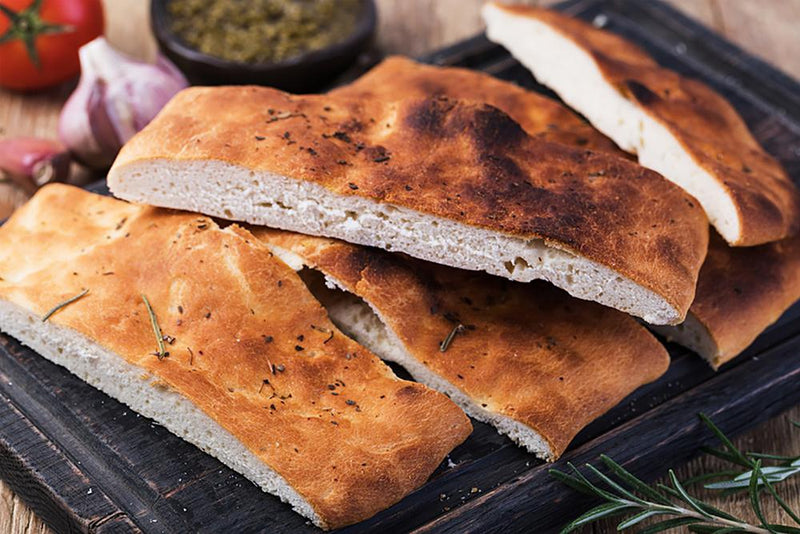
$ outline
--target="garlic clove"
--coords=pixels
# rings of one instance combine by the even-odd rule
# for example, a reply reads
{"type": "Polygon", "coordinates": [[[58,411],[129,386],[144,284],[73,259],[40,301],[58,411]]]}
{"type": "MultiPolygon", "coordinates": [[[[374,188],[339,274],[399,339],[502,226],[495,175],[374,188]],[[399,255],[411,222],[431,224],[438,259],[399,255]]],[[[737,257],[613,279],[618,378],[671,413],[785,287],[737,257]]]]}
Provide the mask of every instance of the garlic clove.
{"type": "Polygon", "coordinates": [[[108,166],[112,163],[115,152],[109,148],[120,144],[112,126],[103,109],[105,97],[104,81],[96,80],[86,83],[82,80],[67,102],[62,110],[58,126],[59,137],[81,163],[93,168],[102,168],[108,166]]]}
{"type": "Polygon", "coordinates": [[[97,158],[99,167],[109,165],[113,162],[113,156],[120,150],[123,143],[117,130],[116,124],[119,120],[111,115],[109,108],[108,86],[104,79],[96,79],[89,91],[86,110],[88,118],[89,131],[93,142],[92,147],[97,152],[93,152],[93,158],[97,158]]]}
{"type": "Polygon", "coordinates": [[[62,111],[59,123],[59,136],[80,161],[93,168],[108,168],[123,144],[150,122],[166,103],[179,91],[188,86],[186,79],[175,66],[161,55],[154,64],[138,61],[112,48],[104,38],[100,37],[82,47],[79,53],[82,71],[79,84],[62,111]]]}
{"type": "Polygon", "coordinates": [[[52,140],[29,137],[21,137],[0,140],[0,170],[6,179],[13,181],[23,189],[26,193],[31,194],[40,186],[53,181],[66,181],[70,172],[70,156],[66,149],[61,143],[52,140]]]}

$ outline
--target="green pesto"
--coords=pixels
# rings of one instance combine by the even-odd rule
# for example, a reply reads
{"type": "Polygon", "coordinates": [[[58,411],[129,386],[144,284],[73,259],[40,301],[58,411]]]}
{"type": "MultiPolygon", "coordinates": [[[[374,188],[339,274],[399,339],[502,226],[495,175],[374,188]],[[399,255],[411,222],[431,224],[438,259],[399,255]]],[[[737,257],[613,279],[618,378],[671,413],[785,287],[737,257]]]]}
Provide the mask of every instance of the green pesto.
{"type": "Polygon", "coordinates": [[[361,0],[171,0],[168,4],[171,30],[191,47],[206,54],[229,60],[255,64],[283,61],[342,41],[354,31],[361,6],[361,0]]]}

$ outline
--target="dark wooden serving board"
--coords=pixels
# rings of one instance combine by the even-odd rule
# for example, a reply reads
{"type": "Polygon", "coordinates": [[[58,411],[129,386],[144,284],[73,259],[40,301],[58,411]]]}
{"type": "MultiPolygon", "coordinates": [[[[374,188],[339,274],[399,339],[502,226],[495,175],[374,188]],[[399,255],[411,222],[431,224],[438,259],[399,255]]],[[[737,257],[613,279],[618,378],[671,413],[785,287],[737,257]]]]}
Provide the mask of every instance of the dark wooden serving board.
{"type": "MultiPolygon", "coordinates": [[[[199,450],[9,338],[0,335],[0,475],[55,531],[128,532],[315,532],[319,531],[276,499],[199,450]]],[[[700,410],[711,416],[723,430],[736,435],[800,402],[800,306],[793,307],[744,354],[715,374],[697,357],[676,346],[669,346],[673,361],[668,372],[660,381],[640,389],[581,433],[561,462],[591,462],[603,451],[645,479],[652,479],[696,453],[699,446],[712,438],[695,417],[700,410]]],[[[424,487],[376,517],[341,532],[551,532],[589,503],[548,476],[547,467],[486,425],[477,422],[472,436],[453,452],[424,487]]],[[[601,14],[607,18],[607,27],[646,47],[662,64],[710,83],[734,103],[765,148],[780,159],[796,181],[800,181],[800,85],[661,3],[650,1],[572,0],[559,8],[589,21],[601,14]]],[[[543,90],[504,50],[479,36],[427,57],[428,62],[480,69],[538,90],[543,90]]]]}

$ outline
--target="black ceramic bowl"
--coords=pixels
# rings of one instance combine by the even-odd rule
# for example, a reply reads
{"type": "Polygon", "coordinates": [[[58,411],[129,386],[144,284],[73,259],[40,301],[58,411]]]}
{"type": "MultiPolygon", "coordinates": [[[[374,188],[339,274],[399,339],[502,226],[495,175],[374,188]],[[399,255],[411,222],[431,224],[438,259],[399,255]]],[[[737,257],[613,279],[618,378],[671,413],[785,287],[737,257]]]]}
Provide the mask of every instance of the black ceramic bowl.
{"type": "Polygon", "coordinates": [[[320,88],[348,67],[371,40],[375,30],[377,18],[374,0],[362,0],[361,11],[354,32],[344,40],[325,48],[309,52],[284,61],[272,63],[247,63],[228,60],[208,55],[190,47],[170,30],[170,16],[167,10],[168,0],[151,0],[151,16],[152,28],[161,50],[186,76],[192,84],[209,85],[228,85],[251,84],[271,86],[295,93],[310,92],[320,88]]]}

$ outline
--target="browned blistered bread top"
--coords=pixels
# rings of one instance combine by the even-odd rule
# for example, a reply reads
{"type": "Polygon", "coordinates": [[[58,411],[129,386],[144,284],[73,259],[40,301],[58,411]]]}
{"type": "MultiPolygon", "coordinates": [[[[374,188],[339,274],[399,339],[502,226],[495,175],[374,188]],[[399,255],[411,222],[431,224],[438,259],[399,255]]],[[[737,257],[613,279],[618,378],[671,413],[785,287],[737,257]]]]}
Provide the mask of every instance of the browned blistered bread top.
{"type": "Polygon", "coordinates": [[[751,344],[759,334],[779,318],[781,314],[800,298],[800,236],[756,247],[740,248],[731,248],[715,233],[711,239],[707,258],[701,270],[695,301],[689,311],[707,330],[717,349],[717,354],[706,355],[715,368],[735,357],[751,344]]]}
{"type": "Polygon", "coordinates": [[[748,246],[778,240],[796,233],[800,227],[800,196],[795,186],[779,163],[762,149],[731,104],[722,96],[706,85],[658,65],[646,52],[620,36],[597,28],[583,21],[546,9],[496,4],[497,7],[518,15],[531,17],[546,23],[576,43],[593,57],[606,79],[626,98],[633,101],[666,126],[701,167],[713,175],[733,197],[742,225],[742,238],[736,245],[748,246]]]}
{"type": "Polygon", "coordinates": [[[443,96],[387,102],[348,92],[347,98],[324,95],[296,96],[263,87],[191,88],[181,91],[150,124],[123,148],[109,177],[135,162],[213,160],[315,183],[338,195],[363,197],[525,239],[542,239],[552,246],[574,252],[614,270],[661,296],[684,314],[693,299],[696,278],[707,248],[708,224],[701,207],[691,197],[656,173],[620,157],[533,139],[505,113],[487,104],[463,103],[443,96]]]}
{"type": "Polygon", "coordinates": [[[343,96],[356,91],[360,96],[385,101],[414,98],[419,99],[431,96],[444,96],[460,100],[488,104],[502,110],[518,123],[531,136],[545,140],[573,146],[625,155],[613,142],[570,110],[551,98],[477,71],[461,68],[426,65],[401,56],[391,56],[351,84],[331,91],[330,95],[343,96]]]}
{"type": "Polygon", "coordinates": [[[178,391],[240,440],[252,452],[285,478],[313,507],[327,527],[337,527],[364,519],[391,505],[424,482],[448,452],[467,437],[472,429],[466,415],[444,396],[421,385],[399,379],[371,353],[337,331],[300,279],[249,233],[234,226],[222,230],[207,217],[134,205],[65,186],[46,186],[0,229],[0,297],[39,315],[87,287],[90,293],[52,316],[51,322],[77,331],[145,371],[162,387],[178,391]],[[170,356],[160,359],[154,353],[158,347],[141,294],[148,296],[164,335],[176,338],[166,346],[170,356]]]}
{"type": "Polygon", "coordinates": [[[556,459],[584,426],[611,408],[635,389],[660,377],[668,368],[669,356],[660,343],[630,316],[592,302],[578,300],[543,282],[522,284],[480,273],[450,268],[379,250],[328,239],[257,227],[254,236],[299,255],[312,267],[317,268],[372,305],[413,357],[469,396],[477,404],[490,411],[509,417],[535,430],[547,441],[556,459]],[[440,344],[459,323],[467,328],[455,336],[446,351],[440,352],[440,344]]]}

